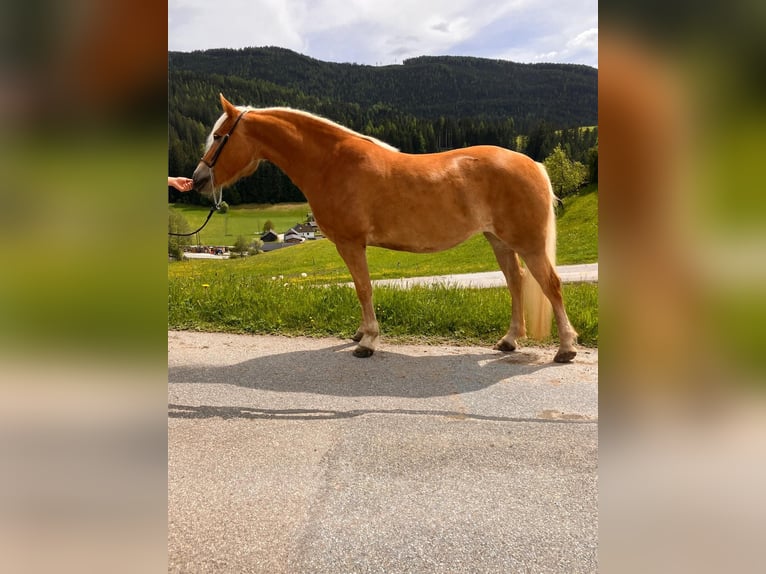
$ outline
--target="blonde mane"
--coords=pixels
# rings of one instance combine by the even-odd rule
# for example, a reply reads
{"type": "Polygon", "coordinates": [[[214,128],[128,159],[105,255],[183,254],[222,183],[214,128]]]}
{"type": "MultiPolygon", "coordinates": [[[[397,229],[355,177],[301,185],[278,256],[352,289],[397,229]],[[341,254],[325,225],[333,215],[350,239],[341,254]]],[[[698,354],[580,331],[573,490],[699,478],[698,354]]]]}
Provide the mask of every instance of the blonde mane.
{"type": "MultiPolygon", "coordinates": [[[[368,141],[390,151],[398,152],[398,149],[374,137],[359,133],[346,127],[321,116],[302,110],[286,107],[255,108],[248,106],[236,106],[239,111],[251,111],[259,113],[277,112],[284,112],[310,118],[323,123],[334,127],[344,132],[368,141]]],[[[217,124],[213,131],[221,125],[217,124]]]]}

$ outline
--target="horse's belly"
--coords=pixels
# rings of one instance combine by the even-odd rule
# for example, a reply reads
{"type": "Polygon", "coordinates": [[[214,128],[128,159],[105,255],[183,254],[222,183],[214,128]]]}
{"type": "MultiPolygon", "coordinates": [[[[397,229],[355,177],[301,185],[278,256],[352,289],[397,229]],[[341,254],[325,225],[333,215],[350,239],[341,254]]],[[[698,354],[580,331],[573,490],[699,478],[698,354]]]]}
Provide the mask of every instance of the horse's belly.
{"type": "Polygon", "coordinates": [[[374,247],[379,247],[396,251],[415,253],[433,253],[443,251],[459,244],[445,246],[419,245],[384,244],[369,244],[374,247]]]}
{"type": "Polygon", "coordinates": [[[469,233],[434,235],[430,235],[426,233],[401,233],[396,236],[392,237],[379,238],[373,237],[368,238],[367,244],[371,246],[380,247],[393,250],[410,252],[415,253],[430,253],[442,251],[456,246],[463,242],[475,233],[469,233]]]}

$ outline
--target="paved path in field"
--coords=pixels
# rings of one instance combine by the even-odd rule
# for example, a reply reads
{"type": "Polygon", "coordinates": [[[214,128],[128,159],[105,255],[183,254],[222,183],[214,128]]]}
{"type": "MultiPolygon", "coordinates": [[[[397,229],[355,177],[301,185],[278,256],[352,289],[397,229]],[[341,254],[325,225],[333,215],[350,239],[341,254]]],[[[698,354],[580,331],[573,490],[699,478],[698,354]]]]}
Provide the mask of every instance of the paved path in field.
{"type": "Polygon", "coordinates": [[[597,572],[597,481],[598,351],[583,348],[571,365],[552,364],[554,348],[525,348],[506,355],[486,348],[397,345],[386,344],[369,359],[354,359],[349,341],[181,332],[168,333],[168,563],[170,572],[306,573],[419,573],[597,572]]]}
{"type": "MultiPolygon", "coordinates": [[[[463,274],[456,274],[411,278],[378,280],[373,281],[373,285],[407,288],[413,285],[429,285],[440,284],[467,287],[504,287],[506,283],[502,272],[498,271],[463,274]]],[[[562,282],[598,282],[598,263],[586,264],[566,265],[556,266],[562,282]]],[[[185,253],[186,257],[193,258],[223,259],[229,257],[202,253],[185,253]]],[[[347,284],[353,287],[353,282],[347,284]]]]}
{"type": "MultiPolygon", "coordinates": [[[[413,285],[434,285],[439,284],[452,286],[485,288],[490,287],[506,287],[506,282],[502,272],[498,271],[421,277],[379,280],[373,281],[373,285],[407,288],[413,285]]],[[[598,282],[598,263],[586,264],[556,266],[562,282],[598,282]]]]}

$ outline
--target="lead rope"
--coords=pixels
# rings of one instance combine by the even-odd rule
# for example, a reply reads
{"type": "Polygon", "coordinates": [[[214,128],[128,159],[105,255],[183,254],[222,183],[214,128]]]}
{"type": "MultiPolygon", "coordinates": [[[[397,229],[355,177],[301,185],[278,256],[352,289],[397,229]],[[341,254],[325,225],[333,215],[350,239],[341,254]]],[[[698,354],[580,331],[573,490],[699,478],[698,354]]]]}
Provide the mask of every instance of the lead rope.
{"type": "Polygon", "coordinates": [[[243,110],[237,118],[234,124],[216,150],[211,163],[207,164],[210,171],[211,182],[213,189],[213,193],[212,197],[214,204],[209,213],[204,223],[195,231],[187,233],[181,233],[167,232],[171,236],[181,236],[179,237],[191,236],[202,230],[207,224],[215,211],[217,211],[221,208],[222,200],[222,187],[216,187],[213,168],[229,137],[243,116],[249,110],[243,110]]]}
{"type": "MultiPolygon", "coordinates": [[[[195,235],[205,227],[214,213],[220,209],[222,202],[222,187],[213,187],[213,195],[214,205],[211,209],[202,225],[197,230],[187,233],[180,233],[168,232],[168,235],[182,237],[195,235]]],[[[212,171],[211,173],[211,179],[213,176],[212,171]]]]}

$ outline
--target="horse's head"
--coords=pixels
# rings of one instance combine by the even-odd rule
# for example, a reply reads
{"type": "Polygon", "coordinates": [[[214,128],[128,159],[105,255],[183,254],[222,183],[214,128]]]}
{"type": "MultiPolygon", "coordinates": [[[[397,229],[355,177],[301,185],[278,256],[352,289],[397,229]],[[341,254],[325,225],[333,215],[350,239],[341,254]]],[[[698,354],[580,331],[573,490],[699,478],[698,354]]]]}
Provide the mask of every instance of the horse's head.
{"type": "Polygon", "coordinates": [[[220,98],[224,112],[215,124],[207,140],[205,152],[193,174],[194,190],[212,196],[215,190],[231,184],[239,179],[252,173],[256,170],[260,161],[255,154],[251,144],[245,135],[243,127],[238,127],[247,110],[243,108],[239,108],[229,103],[221,93],[220,98]]]}

